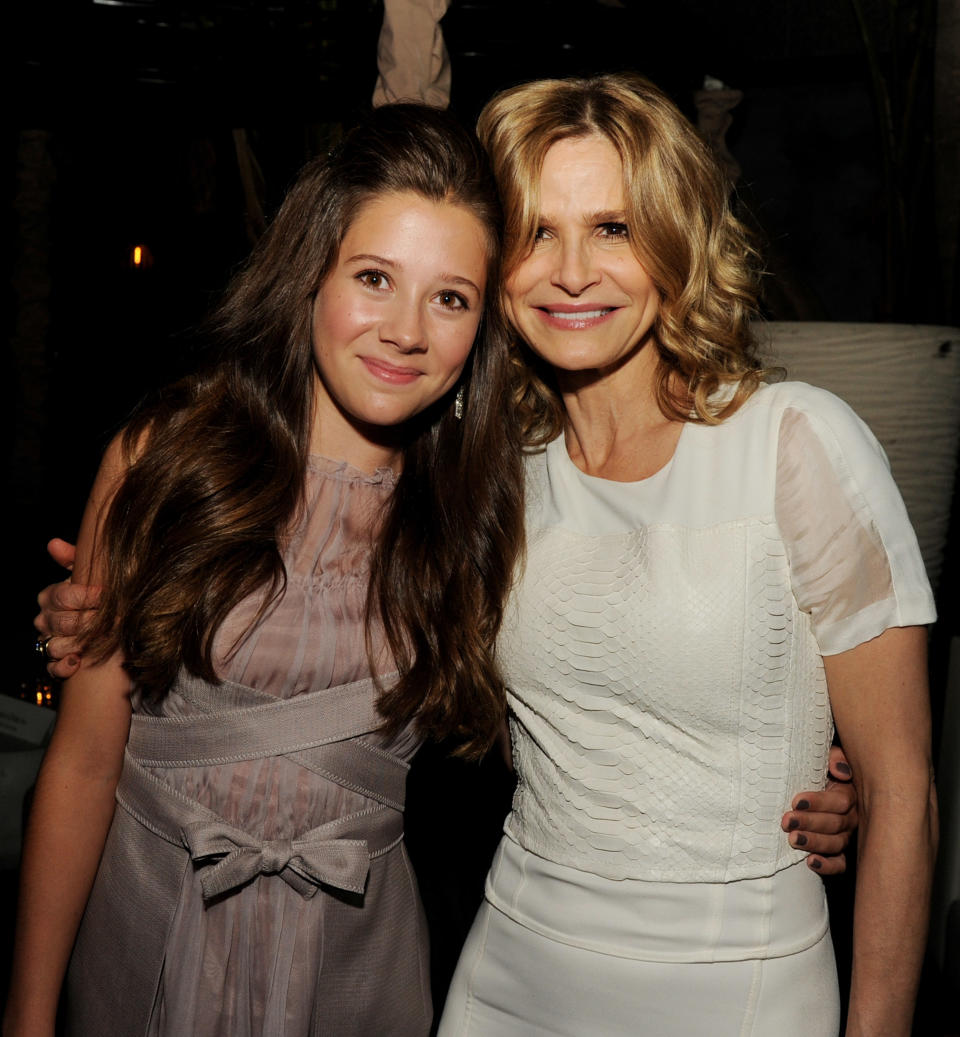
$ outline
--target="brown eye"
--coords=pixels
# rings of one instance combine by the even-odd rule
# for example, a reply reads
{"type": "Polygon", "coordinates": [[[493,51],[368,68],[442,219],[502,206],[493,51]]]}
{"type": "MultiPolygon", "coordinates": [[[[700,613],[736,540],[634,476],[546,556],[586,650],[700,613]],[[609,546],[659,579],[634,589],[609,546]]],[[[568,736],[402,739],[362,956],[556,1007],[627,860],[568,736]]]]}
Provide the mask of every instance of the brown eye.
{"type": "Polygon", "coordinates": [[[385,274],[381,271],[375,270],[367,270],[361,272],[356,275],[357,280],[368,287],[375,289],[382,289],[389,286],[389,280],[385,274]]]}
{"type": "Polygon", "coordinates": [[[436,297],[444,308],[455,310],[469,310],[470,308],[468,300],[458,292],[452,291],[443,291],[436,297]]]}

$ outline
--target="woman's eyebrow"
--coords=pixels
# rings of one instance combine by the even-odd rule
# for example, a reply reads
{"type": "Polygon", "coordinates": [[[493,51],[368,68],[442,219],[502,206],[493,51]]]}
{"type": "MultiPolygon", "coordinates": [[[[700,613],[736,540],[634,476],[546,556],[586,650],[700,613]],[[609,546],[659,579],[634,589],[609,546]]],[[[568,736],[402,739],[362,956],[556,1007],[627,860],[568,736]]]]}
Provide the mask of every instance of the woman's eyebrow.
{"type": "Polygon", "coordinates": [[[585,222],[590,225],[594,225],[606,223],[620,223],[625,222],[625,210],[603,210],[588,214],[584,218],[585,222]]]}
{"type": "MultiPolygon", "coordinates": [[[[584,225],[591,226],[604,223],[621,223],[626,221],[626,214],[624,209],[616,210],[600,210],[583,214],[581,218],[584,225]]],[[[535,221],[538,225],[551,227],[556,225],[557,219],[549,213],[541,212],[535,221]]]]}

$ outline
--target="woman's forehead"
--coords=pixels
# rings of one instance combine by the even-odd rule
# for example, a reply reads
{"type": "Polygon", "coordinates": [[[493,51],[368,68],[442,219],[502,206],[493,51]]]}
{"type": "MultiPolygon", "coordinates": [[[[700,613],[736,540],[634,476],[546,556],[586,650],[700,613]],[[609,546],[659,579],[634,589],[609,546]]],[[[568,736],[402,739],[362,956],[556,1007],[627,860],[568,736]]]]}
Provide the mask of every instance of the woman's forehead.
{"type": "Polygon", "coordinates": [[[564,138],[551,145],[544,158],[537,185],[537,200],[541,212],[548,212],[558,207],[564,210],[578,209],[591,211],[622,210],[625,203],[624,195],[623,166],[618,151],[608,139],[598,134],[585,137],[564,138]]]}

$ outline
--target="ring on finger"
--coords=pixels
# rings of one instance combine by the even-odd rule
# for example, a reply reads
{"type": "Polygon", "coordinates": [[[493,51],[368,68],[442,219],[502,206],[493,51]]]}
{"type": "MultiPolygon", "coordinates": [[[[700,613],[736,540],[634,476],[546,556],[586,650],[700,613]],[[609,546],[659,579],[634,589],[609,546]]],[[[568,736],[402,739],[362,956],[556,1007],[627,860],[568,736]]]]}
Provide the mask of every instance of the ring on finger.
{"type": "Polygon", "coordinates": [[[52,638],[52,634],[50,637],[37,637],[34,646],[34,651],[46,661],[53,661],[48,650],[48,643],[52,638]]]}

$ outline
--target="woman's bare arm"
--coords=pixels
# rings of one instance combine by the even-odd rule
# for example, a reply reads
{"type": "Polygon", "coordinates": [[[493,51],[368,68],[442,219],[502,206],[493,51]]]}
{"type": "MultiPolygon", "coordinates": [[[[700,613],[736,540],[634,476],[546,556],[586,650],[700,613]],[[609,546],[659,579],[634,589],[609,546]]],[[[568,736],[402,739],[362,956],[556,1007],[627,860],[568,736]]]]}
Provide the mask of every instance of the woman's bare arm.
{"type": "Polygon", "coordinates": [[[926,658],[927,631],[921,627],[893,628],[852,650],[823,659],[837,728],[852,766],[859,795],[860,829],[854,924],[853,967],[847,1037],[909,1037],[927,933],[930,889],[938,836],[936,800],[932,774],[926,658]]]}
{"type": "MultiPolygon", "coordinates": [[[[114,810],[114,798],[130,724],[129,681],[118,656],[95,664],[85,662],[64,686],[55,730],[39,775],[24,845],[13,970],[3,1029],[5,1037],[53,1035],[60,989],[77,930],[97,869],[114,810]]],[[[95,549],[101,516],[124,469],[116,442],[107,451],[84,515],[78,544],[76,572],[82,583],[95,581],[98,567],[95,549]]]]}

